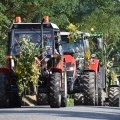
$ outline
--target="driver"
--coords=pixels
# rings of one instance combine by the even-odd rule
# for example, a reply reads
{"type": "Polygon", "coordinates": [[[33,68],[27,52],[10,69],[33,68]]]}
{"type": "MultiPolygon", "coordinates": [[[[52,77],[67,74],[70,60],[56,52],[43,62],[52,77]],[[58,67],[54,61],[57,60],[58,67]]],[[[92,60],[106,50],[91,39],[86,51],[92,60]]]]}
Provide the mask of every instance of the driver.
{"type": "MultiPolygon", "coordinates": [[[[52,40],[48,39],[47,38],[46,47],[46,55],[52,55],[53,54],[52,51],[53,47],[52,46],[52,40]]],[[[56,48],[56,44],[55,43],[54,54],[59,54],[59,53],[56,48]]]]}
{"type": "Polygon", "coordinates": [[[30,42],[31,41],[33,43],[38,43],[39,41],[38,35],[36,34],[32,34],[30,42]]]}
{"type": "MultiPolygon", "coordinates": [[[[46,50],[46,55],[52,55],[52,47],[50,46],[48,46],[46,50]]],[[[57,54],[59,54],[57,50],[55,49],[54,48],[54,53],[57,54]]]]}
{"type": "Polygon", "coordinates": [[[38,35],[36,34],[32,34],[30,41],[35,44],[36,44],[37,49],[38,48],[40,44],[40,39],[38,35]]]}

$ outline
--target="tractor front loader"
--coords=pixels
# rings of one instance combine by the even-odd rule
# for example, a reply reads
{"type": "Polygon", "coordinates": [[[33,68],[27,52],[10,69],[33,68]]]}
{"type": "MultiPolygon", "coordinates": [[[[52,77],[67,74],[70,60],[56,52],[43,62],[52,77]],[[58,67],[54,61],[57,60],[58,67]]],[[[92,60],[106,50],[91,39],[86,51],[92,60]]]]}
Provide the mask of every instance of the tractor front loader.
{"type": "MultiPolygon", "coordinates": [[[[66,69],[65,60],[62,54],[61,50],[62,46],[60,44],[61,39],[59,27],[55,24],[48,21],[48,16],[46,16],[42,19],[41,23],[22,23],[20,17],[16,17],[16,22],[11,25],[9,34],[8,35],[8,48],[6,63],[6,67],[4,68],[0,68],[0,80],[1,84],[0,91],[0,107],[21,107],[21,101],[22,97],[26,95],[30,95],[34,93],[36,96],[36,105],[49,104],[51,108],[53,108],[66,107],[67,103],[67,84],[66,69]],[[20,40],[22,39],[26,40],[29,39],[30,41],[32,36],[37,37],[37,38],[36,42],[35,40],[31,41],[33,43],[37,46],[35,47],[40,49],[39,54],[35,55],[35,63],[39,64],[39,70],[40,72],[38,80],[38,84],[36,87],[36,93],[32,92],[23,92],[20,96],[18,93],[18,80],[16,76],[13,71],[16,66],[16,61],[14,60],[14,56],[18,58],[19,59],[20,58],[21,44],[19,44],[20,40]],[[15,38],[16,34],[18,37],[20,39],[16,42],[15,38]]],[[[29,91],[34,91],[31,87],[29,91]]],[[[27,60],[23,62],[27,62],[27,60]]]]}

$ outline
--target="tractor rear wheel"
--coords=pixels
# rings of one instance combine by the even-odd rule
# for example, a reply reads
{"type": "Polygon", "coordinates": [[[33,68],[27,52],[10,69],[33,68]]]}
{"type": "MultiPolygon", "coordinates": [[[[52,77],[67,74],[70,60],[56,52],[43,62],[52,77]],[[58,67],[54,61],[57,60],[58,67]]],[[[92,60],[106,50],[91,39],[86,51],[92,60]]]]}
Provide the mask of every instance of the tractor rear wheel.
{"type": "Polygon", "coordinates": [[[20,108],[21,106],[21,100],[22,98],[16,93],[11,93],[9,96],[9,107],[14,108],[20,108]]]}
{"type": "Polygon", "coordinates": [[[117,85],[111,85],[109,88],[109,106],[118,107],[119,107],[119,86],[117,85]]]}
{"type": "Polygon", "coordinates": [[[82,74],[83,88],[83,92],[84,104],[87,105],[95,105],[95,72],[91,71],[85,71],[83,75],[82,74]]]}
{"type": "Polygon", "coordinates": [[[63,78],[64,81],[62,85],[63,86],[63,90],[64,90],[61,95],[61,107],[66,107],[67,105],[67,75],[65,71],[64,73],[64,80],[63,78]]]}
{"type": "Polygon", "coordinates": [[[50,94],[49,92],[50,106],[52,108],[59,108],[61,105],[61,97],[60,88],[61,84],[60,86],[61,78],[61,73],[57,72],[53,72],[55,73],[51,74],[50,83],[50,94]]]}
{"type": "Polygon", "coordinates": [[[74,104],[75,106],[79,105],[83,105],[83,101],[84,103],[83,98],[83,94],[81,93],[75,93],[74,96],[74,104]]]}
{"type": "Polygon", "coordinates": [[[8,102],[6,94],[6,81],[7,77],[4,73],[0,73],[0,108],[3,108],[8,107],[8,102]]]}

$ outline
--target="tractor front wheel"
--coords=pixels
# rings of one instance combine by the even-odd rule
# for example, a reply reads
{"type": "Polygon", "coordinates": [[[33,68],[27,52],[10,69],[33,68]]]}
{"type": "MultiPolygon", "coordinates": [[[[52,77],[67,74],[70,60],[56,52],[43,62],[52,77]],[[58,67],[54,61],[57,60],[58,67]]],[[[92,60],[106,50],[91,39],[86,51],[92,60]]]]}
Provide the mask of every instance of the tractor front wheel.
{"type": "Polygon", "coordinates": [[[105,94],[102,88],[98,88],[98,106],[104,106],[105,96],[105,94]]]}
{"type": "Polygon", "coordinates": [[[67,105],[67,75],[65,71],[64,73],[64,77],[63,75],[64,79],[63,78],[64,81],[62,85],[63,91],[61,94],[61,107],[66,107],[67,105]]]}
{"type": "Polygon", "coordinates": [[[61,73],[57,72],[53,72],[55,73],[51,74],[50,81],[50,91],[49,95],[50,107],[53,108],[59,108],[61,105],[61,95],[60,90],[61,84],[60,86],[61,80],[61,73]]]}
{"type": "Polygon", "coordinates": [[[0,73],[0,108],[3,108],[8,107],[8,103],[9,104],[7,99],[6,92],[6,81],[7,77],[6,74],[2,73],[0,73]]]}
{"type": "Polygon", "coordinates": [[[79,105],[83,105],[84,101],[83,98],[83,94],[81,93],[75,93],[74,96],[74,104],[75,106],[79,105]]]}
{"type": "Polygon", "coordinates": [[[95,105],[95,72],[89,71],[85,71],[83,75],[82,74],[83,88],[83,92],[84,104],[87,105],[95,105]]]}

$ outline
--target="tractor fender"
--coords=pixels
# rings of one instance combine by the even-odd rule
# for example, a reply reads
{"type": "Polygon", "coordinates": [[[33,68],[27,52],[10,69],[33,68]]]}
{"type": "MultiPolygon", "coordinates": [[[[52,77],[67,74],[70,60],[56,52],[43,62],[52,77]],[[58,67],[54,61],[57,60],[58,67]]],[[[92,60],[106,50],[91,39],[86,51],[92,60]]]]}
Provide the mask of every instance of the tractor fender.
{"type": "Polygon", "coordinates": [[[72,66],[73,72],[73,76],[75,77],[77,75],[76,70],[76,61],[74,57],[68,54],[69,55],[63,55],[63,57],[65,60],[66,66],[66,70],[69,70],[72,66]]]}
{"type": "Polygon", "coordinates": [[[99,68],[99,63],[100,65],[99,60],[100,59],[92,58],[90,59],[89,70],[94,71],[95,71],[96,75],[98,74],[99,68]]]}
{"type": "Polygon", "coordinates": [[[10,75],[10,72],[8,68],[0,68],[0,73],[6,73],[4,74],[10,75]]]}
{"type": "Polygon", "coordinates": [[[6,75],[7,76],[7,80],[6,82],[7,84],[10,80],[10,70],[7,68],[0,68],[0,73],[2,73],[6,75]]]}

